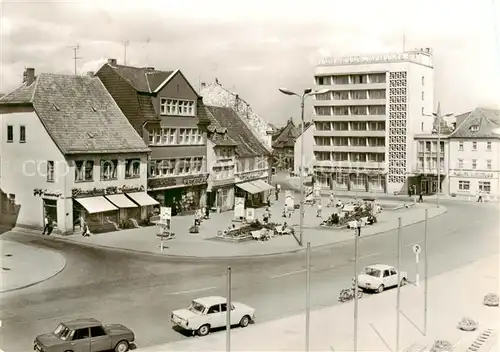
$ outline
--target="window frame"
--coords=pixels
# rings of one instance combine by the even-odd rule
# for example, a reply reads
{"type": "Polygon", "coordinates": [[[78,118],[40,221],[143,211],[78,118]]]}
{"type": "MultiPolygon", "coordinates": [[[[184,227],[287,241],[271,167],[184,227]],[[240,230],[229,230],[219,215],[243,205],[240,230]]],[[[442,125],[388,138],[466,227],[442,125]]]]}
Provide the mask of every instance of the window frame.
{"type": "Polygon", "coordinates": [[[461,191],[470,191],[470,181],[466,180],[459,180],[458,183],[458,190],[461,191]]]}
{"type": "Polygon", "coordinates": [[[26,126],[24,125],[20,125],[19,134],[19,142],[22,143],[26,143],[26,126]]]}
{"type": "Polygon", "coordinates": [[[125,160],[125,179],[129,179],[140,178],[140,165],[141,163],[140,158],[130,158],[125,160]],[[136,171],[136,167],[137,165],[137,169],[136,171]]]}
{"type": "Polygon", "coordinates": [[[9,143],[13,143],[14,141],[14,126],[12,125],[7,125],[6,132],[7,136],[6,137],[6,142],[9,143]]]}
{"type": "Polygon", "coordinates": [[[102,181],[106,181],[117,180],[118,178],[118,160],[116,159],[101,159],[100,162],[100,180],[102,181]],[[108,164],[111,162],[113,164],[112,167],[108,164]],[[104,165],[106,168],[102,169],[104,165]]]}
{"type": "Polygon", "coordinates": [[[46,178],[47,182],[54,182],[55,166],[55,165],[54,161],[50,160],[47,161],[46,172],[46,178]]]}

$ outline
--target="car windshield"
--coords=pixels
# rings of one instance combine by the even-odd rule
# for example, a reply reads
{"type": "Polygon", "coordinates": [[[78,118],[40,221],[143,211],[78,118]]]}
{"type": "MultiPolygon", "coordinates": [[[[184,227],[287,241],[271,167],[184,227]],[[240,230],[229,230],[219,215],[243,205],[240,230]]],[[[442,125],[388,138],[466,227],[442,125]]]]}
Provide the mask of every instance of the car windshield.
{"type": "Polygon", "coordinates": [[[63,324],[59,324],[53,333],[62,340],[67,340],[71,333],[71,330],[68,328],[63,324]]]}
{"type": "Polygon", "coordinates": [[[205,307],[201,304],[194,301],[193,301],[188,309],[189,311],[197,313],[202,313],[204,311],[205,307]]]}
{"type": "Polygon", "coordinates": [[[364,274],[371,276],[378,277],[380,277],[380,270],[373,268],[368,267],[364,269],[364,274]]]}

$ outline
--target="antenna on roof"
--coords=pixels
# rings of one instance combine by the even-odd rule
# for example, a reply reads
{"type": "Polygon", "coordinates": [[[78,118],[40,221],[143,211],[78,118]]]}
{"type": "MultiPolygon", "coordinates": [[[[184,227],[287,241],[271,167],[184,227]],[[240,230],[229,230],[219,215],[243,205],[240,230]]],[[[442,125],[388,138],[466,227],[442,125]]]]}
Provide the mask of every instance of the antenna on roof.
{"type": "Polygon", "coordinates": [[[74,64],[74,74],[77,75],[77,60],[83,58],[77,56],[78,51],[80,48],[78,42],[76,46],[71,46],[69,47],[73,50],[74,56],[73,55],[74,64]]]}
{"type": "Polygon", "coordinates": [[[123,41],[122,43],[124,46],[124,65],[126,65],[127,59],[127,48],[129,45],[129,40],[125,40],[127,41],[123,41]]]}

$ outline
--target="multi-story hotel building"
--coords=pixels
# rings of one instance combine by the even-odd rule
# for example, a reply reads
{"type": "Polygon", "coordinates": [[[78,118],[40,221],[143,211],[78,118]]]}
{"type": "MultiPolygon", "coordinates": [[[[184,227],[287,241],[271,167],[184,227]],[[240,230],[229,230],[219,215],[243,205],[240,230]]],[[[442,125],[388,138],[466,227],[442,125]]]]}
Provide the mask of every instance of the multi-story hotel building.
{"type": "Polygon", "coordinates": [[[323,185],[335,189],[388,192],[407,192],[407,177],[411,170],[411,162],[416,152],[413,142],[413,135],[417,133],[429,133],[432,128],[432,118],[424,116],[433,111],[433,66],[431,50],[427,48],[396,54],[325,59],[315,68],[315,81],[316,89],[330,89],[330,92],[316,96],[314,103],[313,119],[315,123],[314,142],[314,167],[317,178],[323,185]]]}

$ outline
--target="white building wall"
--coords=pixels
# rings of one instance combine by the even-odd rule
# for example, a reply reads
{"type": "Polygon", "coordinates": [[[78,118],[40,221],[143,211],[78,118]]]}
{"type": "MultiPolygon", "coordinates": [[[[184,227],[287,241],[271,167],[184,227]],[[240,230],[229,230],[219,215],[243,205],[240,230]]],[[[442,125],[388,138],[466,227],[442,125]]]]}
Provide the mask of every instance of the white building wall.
{"type": "MultiPolygon", "coordinates": [[[[306,129],[303,136],[304,142],[304,155],[303,153],[304,171],[307,167],[308,172],[312,172],[313,167],[315,162],[314,153],[314,134],[315,128],[314,123],[306,129]]],[[[298,175],[300,171],[301,159],[301,154],[302,136],[300,136],[295,140],[294,149],[294,173],[298,175]]]]}
{"type": "MultiPolygon", "coordinates": [[[[65,179],[64,175],[68,170],[66,160],[45,129],[40,120],[34,111],[6,113],[0,115],[2,119],[2,163],[1,167],[2,191],[15,196],[15,202],[20,208],[17,224],[22,226],[36,228],[42,227],[44,222],[43,203],[42,197],[34,195],[34,189],[40,189],[55,193],[65,193],[65,179]],[[54,161],[55,166],[54,175],[54,182],[47,181],[47,160],[54,161]],[[12,125],[14,129],[14,139],[13,143],[7,142],[7,125],[12,125]],[[20,125],[26,126],[26,143],[19,143],[20,125]]],[[[66,222],[65,215],[65,200],[61,197],[57,202],[58,209],[57,224],[62,224],[66,222]]]]}
{"type": "Polygon", "coordinates": [[[477,140],[477,150],[472,150],[472,143],[474,140],[470,139],[462,140],[464,147],[461,151],[459,147],[461,141],[457,139],[451,139],[449,143],[449,176],[450,180],[449,187],[449,192],[474,197],[479,189],[481,182],[490,182],[491,188],[490,194],[498,198],[500,195],[500,142],[497,138],[488,140],[484,139],[477,140]],[[460,189],[460,181],[469,182],[469,190],[460,189]],[[491,151],[488,151],[486,147],[488,141],[492,143],[491,151]],[[487,169],[487,160],[491,160],[492,164],[491,169],[487,169]],[[472,160],[476,159],[476,169],[472,169],[472,160]],[[463,159],[463,167],[460,169],[459,160],[463,159]]]}

